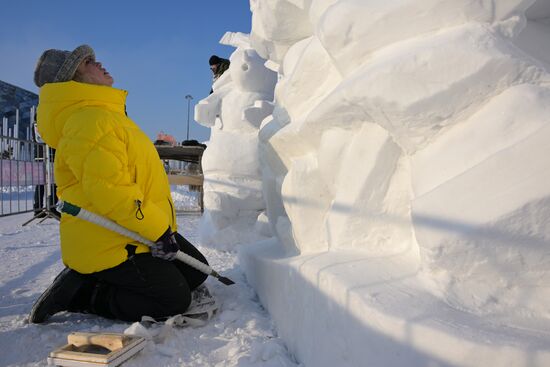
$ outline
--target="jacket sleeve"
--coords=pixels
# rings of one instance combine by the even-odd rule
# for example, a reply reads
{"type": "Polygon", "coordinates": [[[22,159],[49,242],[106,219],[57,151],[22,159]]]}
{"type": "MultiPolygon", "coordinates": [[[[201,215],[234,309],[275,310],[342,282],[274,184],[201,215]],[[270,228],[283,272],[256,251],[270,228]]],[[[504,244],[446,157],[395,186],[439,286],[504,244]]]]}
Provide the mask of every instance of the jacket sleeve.
{"type": "Polygon", "coordinates": [[[144,194],[135,182],[135,167],[129,166],[129,159],[127,149],[128,137],[123,129],[117,127],[116,121],[107,113],[87,113],[86,119],[74,117],[68,120],[65,126],[62,145],[64,152],[64,159],[77,180],[81,183],[84,197],[90,204],[89,210],[106,217],[127,228],[140,234],[149,240],[156,241],[166,230],[170,224],[170,219],[165,212],[152,202],[144,200],[144,194]]]}

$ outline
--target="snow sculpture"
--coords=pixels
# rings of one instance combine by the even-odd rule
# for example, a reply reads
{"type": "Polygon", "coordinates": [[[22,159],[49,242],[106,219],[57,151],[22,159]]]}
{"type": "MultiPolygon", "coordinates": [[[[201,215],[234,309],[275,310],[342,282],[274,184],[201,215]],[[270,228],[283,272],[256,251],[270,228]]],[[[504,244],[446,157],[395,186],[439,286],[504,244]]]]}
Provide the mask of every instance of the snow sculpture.
{"type": "Polygon", "coordinates": [[[261,0],[250,0],[250,6],[253,13],[252,20],[252,27],[255,31],[251,35],[251,39],[260,56],[264,58],[280,62],[290,46],[299,40],[310,36],[311,32],[311,24],[307,20],[307,13],[303,8],[303,0],[299,1],[261,0]],[[286,20],[280,23],[280,19],[286,20]]]}
{"type": "Polygon", "coordinates": [[[478,314],[500,315],[518,311],[518,317],[509,323],[526,325],[531,315],[550,317],[545,302],[550,295],[546,286],[550,279],[547,260],[550,255],[550,163],[547,145],[550,135],[550,48],[545,40],[550,32],[550,4],[543,0],[474,1],[470,0],[399,0],[395,1],[337,0],[273,0],[263,3],[251,1],[253,13],[252,46],[270,60],[270,67],[279,72],[273,114],[262,122],[260,134],[264,189],[270,226],[288,253],[308,254],[332,250],[355,250],[378,256],[406,253],[416,265],[426,286],[452,306],[478,314]],[[310,23],[292,32],[288,18],[310,23]]]}
{"type": "MultiPolygon", "coordinates": [[[[230,58],[231,66],[214,84],[212,94],[199,102],[195,109],[195,120],[205,126],[211,127],[211,138],[202,160],[202,164],[205,177],[204,192],[205,211],[201,225],[200,233],[203,243],[230,247],[238,242],[246,242],[243,233],[254,233],[253,229],[259,215],[266,208],[262,197],[261,174],[258,158],[258,132],[262,120],[272,112],[273,91],[277,75],[264,67],[265,60],[248,46],[248,36],[240,33],[227,33],[222,39],[222,43],[238,47],[230,58]]],[[[248,240],[254,240],[259,237],[253,234],[248,240]]]]}

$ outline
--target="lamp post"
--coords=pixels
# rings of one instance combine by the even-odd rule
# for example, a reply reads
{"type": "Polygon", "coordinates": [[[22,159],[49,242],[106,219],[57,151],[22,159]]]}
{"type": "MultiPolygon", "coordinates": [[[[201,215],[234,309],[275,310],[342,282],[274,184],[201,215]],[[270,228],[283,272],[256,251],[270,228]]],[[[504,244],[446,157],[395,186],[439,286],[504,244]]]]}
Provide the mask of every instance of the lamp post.
{"type": "Polygon", "coordinates": [[[187,136],[186,140],[189,140],[189,130],[190,112],[190,103],[193,98],[192,96],[188,94],[188,95],[185,96],[185,100],[186,98],[188,102],[187,115],[187,136]]]}

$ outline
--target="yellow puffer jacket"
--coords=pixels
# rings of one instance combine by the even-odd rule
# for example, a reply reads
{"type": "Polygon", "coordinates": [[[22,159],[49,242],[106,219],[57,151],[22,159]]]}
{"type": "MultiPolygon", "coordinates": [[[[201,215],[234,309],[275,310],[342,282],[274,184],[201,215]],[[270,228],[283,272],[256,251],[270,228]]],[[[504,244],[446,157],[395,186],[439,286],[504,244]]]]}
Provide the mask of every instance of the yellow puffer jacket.
{"type": "MultiPolygon", "coordinates": [[[[108,218],[150,240],[156,241],[170,226],[176,232],[175,215],[168,180],[161,161],[153,144],[137,125],[125,115],[125,103],[127,92],[113,88],[70,81],[43,85],[40,91],[38,111],[38,130],[44,141],[56,151],[54,169],[58,195],[61,199],[108,218]]],[[[138,246],[136,253],[149,252],[148,247],[109,230],[69,215],[62,215],[60,227],[62,261],[69,267],[81,273],[91,273],[114,267],[127,259],[126,245],[130,243],[138,246]]]]}

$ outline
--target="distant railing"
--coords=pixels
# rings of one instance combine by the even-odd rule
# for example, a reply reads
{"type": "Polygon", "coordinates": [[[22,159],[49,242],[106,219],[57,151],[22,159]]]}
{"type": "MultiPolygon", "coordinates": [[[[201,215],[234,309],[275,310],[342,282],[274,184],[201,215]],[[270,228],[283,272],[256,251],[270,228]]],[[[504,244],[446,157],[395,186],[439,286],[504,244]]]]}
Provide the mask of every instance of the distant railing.
{"type": "Polygon", "coordinates": [[[44,156],[45,149],[48,149],[45,144],[3,135],[0,135],[0,217],[4,216],[33,211],[34,210],[38,211],[44,208],[44,186],[46,182],[46,165],[49,163],[53,173],[52,162],[46,162],[44,156]]]}
{"type": "MultiPolygon", "coordinates": [[[[197,194],[198,208],[200,212],[204,212],[204,206],[203,175],[201,162],[205,147],[204,145],[194,146],[168,146],[156,145],[159,156],[164,163],[170,184],[180,186],[184,185],[188,187],[190,193],[197,194]]],[[[176,211],[193,211],[187,207],[176,211]]]]}
{"type": "MultiPolygon", "coordinates": [[[[53,206],[55,201],[55,180],[53,176],[53,163],[54,157],[53,150],[44,144],[33,141],[4,135],[0,135],[0,217],[28,212],[38,213],[53,206]],[[45,154],[47,148],[49,154],[45,154]]],[[[180,194],[186,197],[181,208],[177,207],[178,211],[203,211],[203,176],[200,162],[204,148],[200,147],[173,147],[166,149],[162,148],[158,149],[163,161],[171,184],[181,186],[188,186],[188,191],[180,194]],[[193,197],[196,199],[196,204],[185,202],[193,197]]]]}

